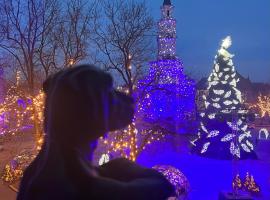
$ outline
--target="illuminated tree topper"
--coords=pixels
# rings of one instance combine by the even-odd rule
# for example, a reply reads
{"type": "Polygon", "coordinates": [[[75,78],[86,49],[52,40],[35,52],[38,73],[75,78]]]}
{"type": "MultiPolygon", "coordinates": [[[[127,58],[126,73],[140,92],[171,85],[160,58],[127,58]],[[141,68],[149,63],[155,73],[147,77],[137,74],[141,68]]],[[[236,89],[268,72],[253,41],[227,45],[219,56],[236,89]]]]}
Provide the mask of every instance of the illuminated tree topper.
{"type": "Polygon", "coordinates": [[[225,59],[233,58],[234,56],[235,55],[231,54],[226,50],[232,45],[232,41],[231,36],[227,36],[226,38],[222,40],[221,47],[218,52],[219,52],[220,55],[224,56],[225,59]]]}

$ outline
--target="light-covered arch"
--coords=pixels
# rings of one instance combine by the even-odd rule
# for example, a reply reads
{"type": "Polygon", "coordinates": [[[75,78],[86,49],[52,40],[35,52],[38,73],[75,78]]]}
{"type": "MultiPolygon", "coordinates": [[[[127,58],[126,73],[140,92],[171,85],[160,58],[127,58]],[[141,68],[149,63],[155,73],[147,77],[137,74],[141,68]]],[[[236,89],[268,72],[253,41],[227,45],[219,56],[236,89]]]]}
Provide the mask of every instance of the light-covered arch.
{"type": "Polygon", "coordinates": [[[259,135],[259,139],[268,139],[269,137],[269,132],[266,128],[262,128],[261,130],[260,128],[259,135]],[[265,137],[266,138],[262,138],[262,133],[265,137]]]}

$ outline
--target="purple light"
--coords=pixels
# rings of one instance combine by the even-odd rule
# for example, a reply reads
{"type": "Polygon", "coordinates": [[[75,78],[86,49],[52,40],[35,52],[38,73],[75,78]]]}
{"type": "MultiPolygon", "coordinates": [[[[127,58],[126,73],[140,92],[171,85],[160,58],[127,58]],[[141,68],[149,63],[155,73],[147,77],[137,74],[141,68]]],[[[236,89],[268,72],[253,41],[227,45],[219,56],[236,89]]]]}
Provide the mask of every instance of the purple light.
{"type": "Polygon", "coordinates": [[[150,63],[150,70],[149,74],[145,79],[140,81],[138,85],[138,89],[141,94],[143,93],[143,98],[140,100],[138,108],[138,115],[143,118],[147,121],[152,122],[160,122],[164,128],[172,127],[176,128],[175,132],[180,132],[179,127],[187,120],[187,116],[194,113],[195,105],[194,101],[195,99],[195,92],[194,81],[190,79],[183,74],[183,70],[182,63],[178,58],[174,60],[163,60],[155,61],[150,63]]]}
{"type": "Polygon", "coordinates": [[[183,64],[181,60],[176,57],[176,20],[172,18],[172,14],[173,6],[164,6],[161,8],[162,18],[158,24],[158,35],[157,39],[158,43],[158,58],[156,61],[150,62],[150,68],[148,76],[138,82],[139,103],[138,104],[138,117],[144,120],[152,123],[155,122],[160,124],[164,128],[169,129],[175,132],[182,132],[183,124],[186,124],[187,118],[195,113],[195,82],[186,76],[183,71],[183,64]]]}
{"type": "Polygon", "coordinates": [[[184,174],[181,171],[174,167],[167,165],[157,165],[152,168],[163,174],[170,183],[174,186],[176,195],[177,198],[182,197],[182,198],[187,197],[190,189],[190,185],[188,180],[184,174]]]}
{"type": "Polygon", "coordinates": [[[19,107],[26,108],[26,104],[24,100],[22,99],[18,99],[17,102],[19,107]]]}
{"type": "Polygon", "coordinates": [[[0,116],[0,135],[4,135],[5,131],[4,132],[5,126],[5,113],[1,113],[0,116]]]}

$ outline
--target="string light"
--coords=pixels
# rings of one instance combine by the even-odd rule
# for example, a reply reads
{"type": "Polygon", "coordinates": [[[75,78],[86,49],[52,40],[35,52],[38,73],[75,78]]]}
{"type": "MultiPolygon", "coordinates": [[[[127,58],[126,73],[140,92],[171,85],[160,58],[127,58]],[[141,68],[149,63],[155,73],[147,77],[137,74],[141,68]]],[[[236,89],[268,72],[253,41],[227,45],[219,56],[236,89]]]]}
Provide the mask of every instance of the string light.
{"type": "Polygon", "coordinates": [[[243,184],[245,188],[245,190],[246,190],[252,193],[252,194],[256,194],[260,193],[260,188],[256,183],[254,178],[252,174],[251,176],[249,172],[247,172],[244,184],[243,184]]]}
{"type": "Polygon", "coordinates": [[[165,165],[157,165],[152,168],[163,174],[166,179],[174,186],[175,190],[176,198],[179,199],[186,199],[189,193],[190,189],[190,185],[188,180],[184,174],[179,170],[171,166],[165,165]]]}
{"type": "Polygon", "coordinates": [[[214,130],[210,132],[207,137],[209,138],[217,136],[219,134],[219,130],[214,130]]]}
{"type": "Polygon", "coordinates": [[[0,135],[10,135],[8,134],[14,135],[22,130],[26,129],[24,128],[29,128],[29,126],[25,124],[30,116],[26,109],[29,104],[31,103],[31,99],[29,97],[25,97],[25,96],[21,91],[17,89],[17,85],[13,85],[7,92],[7,94],[3,101],[0,105],[0,117],[1,115],[3,125],[0,128],[0,135]]]}
{"type": "Polygon", "coordinates": [[[143,94],[138,104],[138,116],[149,122],[159,121],[165,126],[164,124],[168,123],[178,126],[183,123],[191,116],[192,116],[195,110],[195,82],[184,74],[182,61],[176,57],[176,21],[172,16],[173,6],[166,5],[161,7],[162,17],[158,24],[158,57],[157,61],[150,62],[150,70],[148,76],[138,82],[138,93],[143,94]]]}
{"type": "Polygon", "coordinates": [[[257,101],[254,105],[250,105],[249,107],[250,109],[254,108],[258,109],[260,113],[260,117],[265,117],[267,114],[270,115],[270,96],[264,96],[260,94],[258,97],[257,101]]]}
{"type": "Polygon", "coordinates": [[[233,180],[232,185],[234,191],[238,192],[238,190],[241,190],[243,186],[242,183],[241,178],[240,180],[240,176],[238,173],[233,180]]]}
{"type": "Polygon", "coordinates": [[[270,139],[270,135],[269,131],[265,128],[261,128],[263,129],[260,129],[259,134],[259,139],[262,139],[262,133],[264,133],[265,137],[265,139],[269,139],[268,138],[270,139]]]}
{"type": "Polygon", "coordinates": [[[100,166],[110,161],[110,157],[109,154],[102,154],[99,160],[99,166],[100,166]]]}
{"type": "Polygon", "coordinates": [[[101,140],[106,147],[107,145],[107,152],[108,154],[114,152],[119,152],[121,157],[124,157],[133,161],[135,161],[138,153],[137,138],[138,131],[134,122],[133,122],[125,129],[124,130],[116,131],[112,133],[110,133],[111,138],[107,137],[105,138],[101,138],[101,140]]]}
{"type": "MultiPolygon", "coordinates": [[[[138,96],[137,101],[137,105],[136,120],[140,121],[140,120],[150,124],[155,124],[155,122],[161,122],[162,126],[161,127],[143,127],[142,130],[137,130],[135,121],[127,127],[127,129],[118,131],[114,133],[109,133],[107,137],[101,139],[102,142],[106,147],[108,153],[114,152],[120,154],[120,156],[125,157],[131,160],[136,160],[139,153],[154,141],[164,138],[167,127],[163,127],[163,125],[169,123],[174,126],[179,124],[185,122],[187,118],[193,114],[195,110],[195,82],[184,75],[182,61],[176,57],[176,20],[172,18],[172,6],[162,6],[162,18],[158,24],[158,57],[157,61],[150,62],[150,68],[148,76],[138,82],[136,94],[138,96]]],[[[120,91],[125,91],[125,87],[119,87],[120,91]]],[[[131,60],[131,55],[128,55],[128,59],[131,60]]]]}
{"type": "Polygon", "coordinates": [[[27,151],[26,149],[25,151],[14,157],[10,162],[10,163],[5,165],[4,169],[1,174],[1,178],[3,182],[10,184],[16,183],[17,181],[21,179],[25,170],[34,159],[36,156],[38,152],[35,150],[27,151]]]}
{"type": "Polygon", "coordinates": [[[224,136],[221,140],[223,142],[227,142],[232,140],[235,136],[234,134],[228,134],[224,136]]]}
{"type": "Polygon", "coordinates": [[[0,113],[1,119],[0,134],[6,137],[9,135],[14,135],[23,131],[26,129],[33,129],[36,125],[39,132],[37,135],[36,140],[37,147],[39,150],[43,140],[43,132],[42,132],[44,101],[44,93],[40,91],[37,96],[33,97],[24,93],[18,88],[18,84],[19,78],[17,77],[17,81],[16,85],[12,86],[7,92],[7,94],[4,100],[0,105],[0,113]]]}
{"type": "Polygon", "coordinates": [[[164,138],[164,130],[163,132],[160,128],[144,129],[139,131],[136,127],[136,123],[133,122],[133,123],[129,125],[126,129],[121,130],[110,133],[106,137],[100,138],[100,140],[105,147],[107,155],[108,154],[113,154],[129,159],[135,162],[140,152],[142,152],[149,144],[150,146],[153,141],[158,141],[164,138]]]}

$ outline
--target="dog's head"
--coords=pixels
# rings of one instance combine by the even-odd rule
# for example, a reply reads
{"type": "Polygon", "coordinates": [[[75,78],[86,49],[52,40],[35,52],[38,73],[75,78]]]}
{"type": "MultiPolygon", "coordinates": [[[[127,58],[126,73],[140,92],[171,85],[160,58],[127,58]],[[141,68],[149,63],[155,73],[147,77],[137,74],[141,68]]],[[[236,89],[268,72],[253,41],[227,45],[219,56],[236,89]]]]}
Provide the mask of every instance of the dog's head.
{"type": "Polygon", "coordinates": [[[81,65],[76,67],[64,70],[57,73],[46,80],[43,85],[43,88],[46,94],[45,113],[45,132],[52,138],[59,140],[73,141],[76,142],[96,139],[108,131],[112,131],[118,129],[123,128],[133,121],[132,120],[134,113],[134,103],[131,97],[117,91],[113,87],[112,77],[108,74],[90,65],[81,65]]]}

